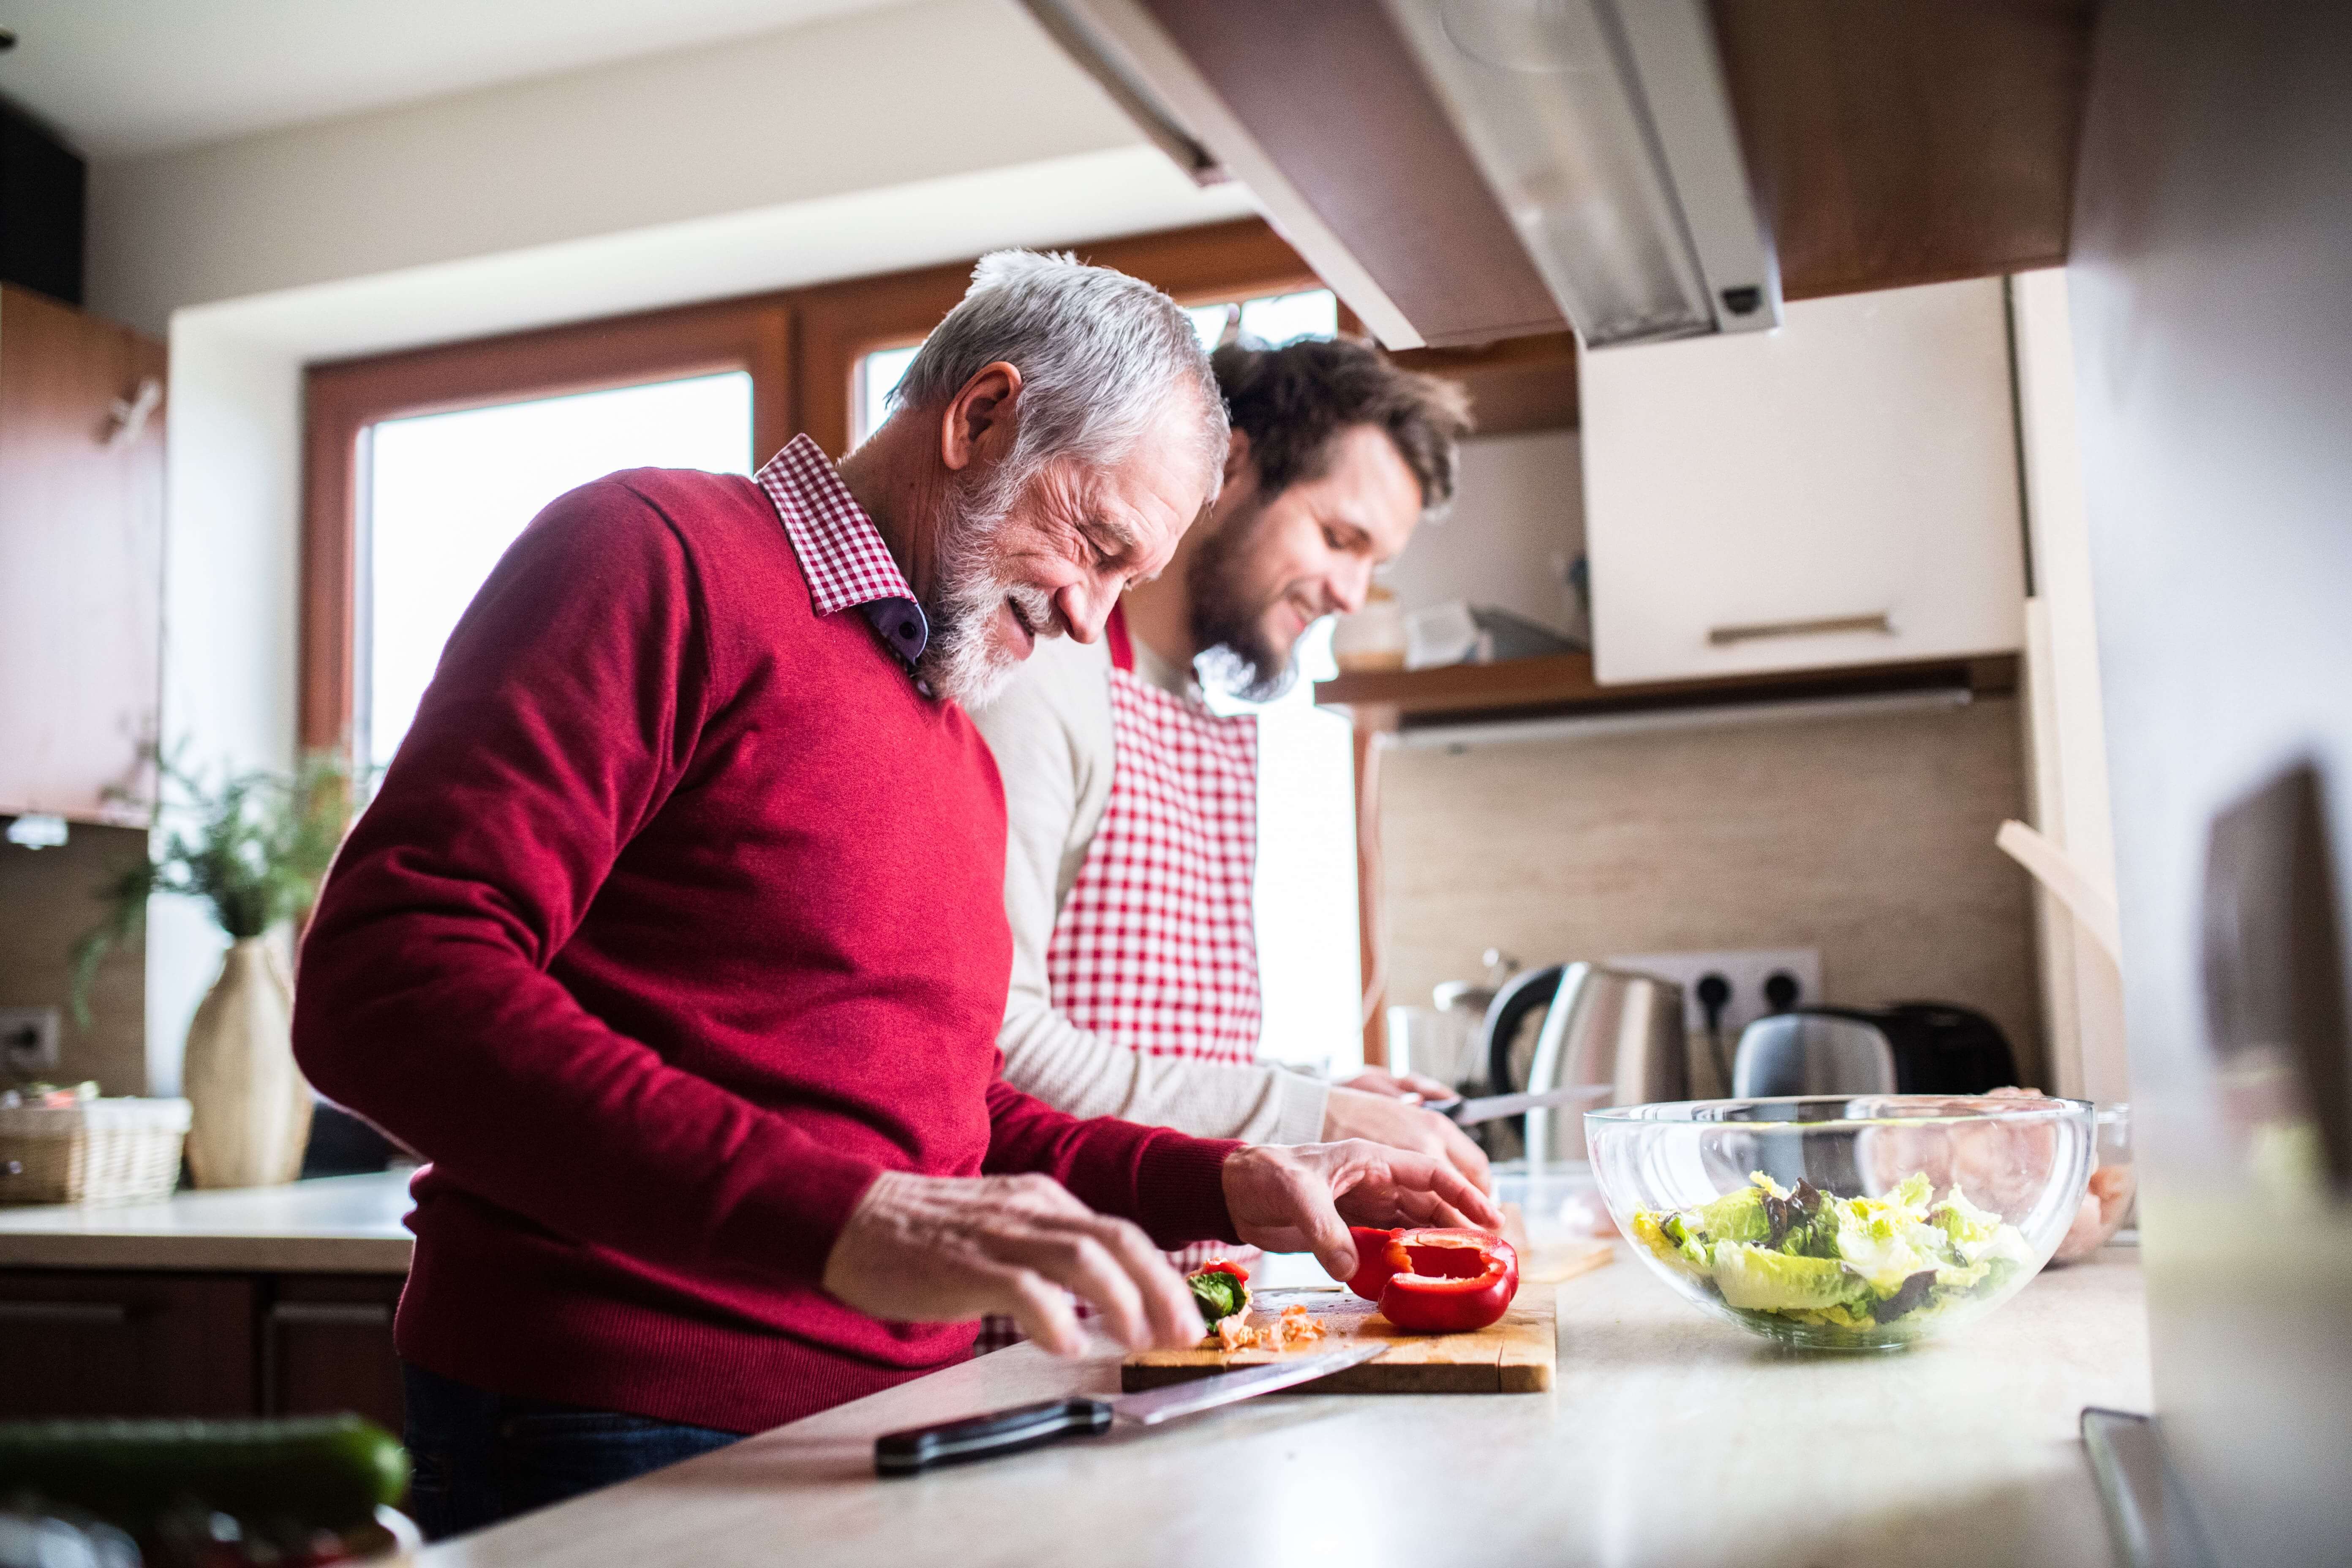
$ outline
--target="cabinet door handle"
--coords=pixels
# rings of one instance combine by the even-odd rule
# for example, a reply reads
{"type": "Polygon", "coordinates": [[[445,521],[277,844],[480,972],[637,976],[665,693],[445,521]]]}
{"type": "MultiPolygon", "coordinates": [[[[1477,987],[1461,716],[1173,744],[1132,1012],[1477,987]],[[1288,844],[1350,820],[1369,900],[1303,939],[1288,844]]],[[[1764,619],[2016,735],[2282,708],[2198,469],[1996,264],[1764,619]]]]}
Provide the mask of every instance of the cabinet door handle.
{"type": "Polygon", "coordinates": [[[20,1301],[0,1301],[0,1324],[39,1325],[89,1327],[113,1327],[128,1325],[131,1314],[128,1306],[119,1303],[20,1301]]]}
{"type": "Polygon", "coordinates": [[[382,1303],[279,1301],[270,1304],[266,1314],[271,1326],[388,1327],[394,1322],[394,1308],[382,1303]]]}
{"type": "Polygon", "coordinates": [[[271,1302],[265,1310],[259,1373],[261,1408],[265,1415],[287,1415],[279,1330],[307,1327],[327,1327],[390,1330],[395,1317],[393,1306],[379,1302],[322,1302],[278,1300],[271,1302]]]}
{"type": "Polygon", "coordinates": [[[1871,614],[1818,618],[1800,621],[1726,626],[1709,628],[1706,639],[1711,646],[1728,646],[1748,641],[1852,632],[1873,632],[1887,636],[1896,635],[1888,611],[1871,614]]]}

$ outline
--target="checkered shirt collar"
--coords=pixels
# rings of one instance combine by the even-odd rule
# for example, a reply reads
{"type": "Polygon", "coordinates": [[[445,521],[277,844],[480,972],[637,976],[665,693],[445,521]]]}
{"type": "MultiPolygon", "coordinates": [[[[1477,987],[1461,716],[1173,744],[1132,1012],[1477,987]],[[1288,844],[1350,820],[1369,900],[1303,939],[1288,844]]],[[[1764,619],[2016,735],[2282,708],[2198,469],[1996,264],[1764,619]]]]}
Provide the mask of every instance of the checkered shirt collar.
{"type": "Polygon", "coordinates": [[[820,616],[861,606],[893,650],[911,667],[928,644],[928,626],[917,599],[873,521],[840,479],[835,467],[809,435],[797,436],[753,476],[776,509],[809,584],[812,605],[820,616]]]}

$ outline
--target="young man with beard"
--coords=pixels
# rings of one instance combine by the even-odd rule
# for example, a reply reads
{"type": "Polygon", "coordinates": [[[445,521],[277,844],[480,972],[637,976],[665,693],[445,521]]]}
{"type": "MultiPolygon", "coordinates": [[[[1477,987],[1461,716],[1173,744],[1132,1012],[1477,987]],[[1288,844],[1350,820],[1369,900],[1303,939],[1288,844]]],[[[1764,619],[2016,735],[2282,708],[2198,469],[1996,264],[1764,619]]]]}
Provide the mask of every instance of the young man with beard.
{"type": "Polygon", "coordinates": [[[982,261],[971,292],[919,351],[892,420],[838,468],[802,436],[751,479],[652,469],[614,474],[554,501],[503,557],[454,632],[410,731],[325,887],[302,951],[295,1048],[310,1080],[431,1160],[415,1179],[415,1258],[397,1318],[419,1517],[442,1536],[635,1474],[961,1360],[983,1312],[1009,1313],[1054,1350],[1078,1350],[1072,1291],[1128,1346],[1187,1344],[1201,1331],[1188,1291],[1155,1247],[1207,1238],[1312,1249],[1341,1273],[1355,1261],[1346,1223],[1494,1221],[1486,1199],[1443,1163],[1358,1142],[1276,1150],[1063,1114],[1004,1084],[996,1071],[1010,947],[1002,902],[1004,822],[996,773],[964,712],[1045,637],[1096,637],[1120,590],[1158,572],[1218,484],[1227,425],[1186,317],[1145,284],[1066,260],[1009,252],[982,261]]]}
{"type": "Polygon", "coordinates": [[[1420,520],[1452,498],[1457,439],[1469,428],[1465,398],[1453,384],[1398,370],[1363,343],[1307,341],[1273,351],[1229,344],[1213,357],[1232,426],[1220,496],[1180,543],[1165,573],[1129,588],[1100,642],[1046,647],[977,719],[1004,775],[1010,831],[1005,900],[1014,938],[1014,973],[1002,1034],[1008,1080],[1075,1115],[1113,1115],[1206,1135],[1292,1144],[1357,1136],[1442,1157],[1485,1186],[1486,1158],[1456,1128],[1416,1103],[1446,1086],[1370,1071],[1339,1086],[1256,1062],[1260,1017],[1252,896],[1256,821],[1255,716],[1216,716],[1202,700],[1202,678],[1256,701],[1279,694],[1295,677],[1294,645],[1318,617],[1361,607],[1375,569],[1402,551],[1420,520]]]}

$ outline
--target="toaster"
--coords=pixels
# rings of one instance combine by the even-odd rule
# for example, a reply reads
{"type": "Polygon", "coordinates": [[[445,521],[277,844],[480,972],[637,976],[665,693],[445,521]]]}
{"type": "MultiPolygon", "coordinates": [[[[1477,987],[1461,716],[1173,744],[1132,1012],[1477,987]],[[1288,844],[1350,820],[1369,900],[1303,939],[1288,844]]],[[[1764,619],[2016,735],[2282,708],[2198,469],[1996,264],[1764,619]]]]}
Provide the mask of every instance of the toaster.
{"type": "Polygon", "coordinates": [[[1748,1025],[1739,1037],[1733,1066],[1732,1093],[1738,1098],[1891,1093],[1972,1095],[2017,1082],[2016,1064],[2010,1044],[1997,1025],[1979,1012],[1949,1004],[1910,1001],[1874,1007],[1807,1006],[1765,1016],[1748,1025]]]}

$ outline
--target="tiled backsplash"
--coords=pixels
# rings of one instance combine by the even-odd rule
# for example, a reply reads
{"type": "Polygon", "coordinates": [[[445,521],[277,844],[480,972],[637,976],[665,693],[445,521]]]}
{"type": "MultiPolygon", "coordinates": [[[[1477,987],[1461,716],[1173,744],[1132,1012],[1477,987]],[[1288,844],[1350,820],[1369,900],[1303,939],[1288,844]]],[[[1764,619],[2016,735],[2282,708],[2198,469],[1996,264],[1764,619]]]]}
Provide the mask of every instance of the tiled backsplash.
{"type": "MultiPolygon", "coordinates": [[[[0,842],[0,1006],[67,1006],[71,948],[102,914],[97,893],[112,876],[147,852],[145,830],[74,826],[64,847],[36,850],[0,842]]],[[[83,1031],[68,1017],[61,1029],[58,1081],[97,1080],[107,1094],[142,1094],[146,1088],[144,943],[136,938],[116,949],[99,970],[91,998],[92,1027],[83,1031]]]]}
{"type": "Polygon", "coordinates": [[[2028,879],[1992,843],[2000,821],[2025,814],[2019,707],[2013,699],[1990,699],[1959,709],[1493,744],[1454,754],[1435,749],[1393,749],[1381,761],[1391,1002],[1426,1005],[1434,982],[1480,975],[1479,951],[1496,945],[1532,965],[1621,952],[1775,947],[1819,948],[1829,1002],[1931,999],[1960,1003],[1987,1012],[2011,1038],[2029,1082],[2041,1063],[2028,879]]]}

